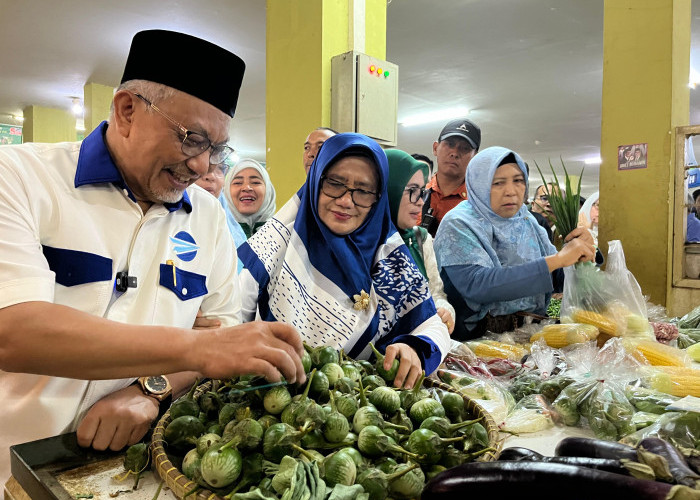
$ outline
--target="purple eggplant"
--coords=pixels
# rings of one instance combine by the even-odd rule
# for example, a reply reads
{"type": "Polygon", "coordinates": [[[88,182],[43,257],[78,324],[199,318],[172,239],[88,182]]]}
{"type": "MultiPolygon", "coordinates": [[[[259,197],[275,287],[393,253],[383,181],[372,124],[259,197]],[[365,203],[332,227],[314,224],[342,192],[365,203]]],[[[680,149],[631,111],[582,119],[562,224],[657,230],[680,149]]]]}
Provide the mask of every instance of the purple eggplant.
{"type": "MultiPolygon", "coordinates": [[[[454,467],[439,474],[427,483],[421,496],[421,500],[443,500],[447,498],[493,498],[538,497],[549,496],[548,492],[556,492],[568,500],[627,500],[664,500],[674,485],[649,480],[637,479],[627,476],[573,465],[523,461],[497,461],[495,462],[471,462],[454,467]]],[[[674,486],[678,488],[689,488],[682,486],[674,486]]]]}
{"type": "Polygon", "coordinates": [[[578,437],[568,437],[561,440],[557,445],[555,451],[555,456],[581,457],[585,457],[622,460],[623,459],[638,461],[637,452],[634,447],[615,442],[607,441],[599,439],[578,437]]]}
{"type": "Polygon", "coordinates": [[[547,463],[573,465],[625,475],[630,475],[629,470],[624,466],[620,460],[612,459],[585,457],[557,456],[552,457],[542,455],[530,449],[519,447],[505,448],[499,456],[499,460],[506,461],[540,462],[547,463]]]}
{"type": "Polygon", "coordinates": [[[642,440],[637,447],[661,456],[666,459],[672,476],[675,483],[687,486],[694,487],[699,484],[700,476],[691,469],[683,456],[673,445],[666,441],[655,437],[647,437],[642,440]]]}

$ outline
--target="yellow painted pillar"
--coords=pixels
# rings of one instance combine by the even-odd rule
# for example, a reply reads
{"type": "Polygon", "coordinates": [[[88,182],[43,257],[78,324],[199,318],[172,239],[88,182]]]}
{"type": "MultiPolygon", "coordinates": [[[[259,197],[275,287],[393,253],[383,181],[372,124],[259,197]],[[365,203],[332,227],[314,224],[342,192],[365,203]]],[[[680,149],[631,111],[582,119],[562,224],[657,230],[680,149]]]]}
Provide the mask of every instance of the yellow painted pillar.
{"type": "Polygon", "coordinates": [[[386,55],[386,0],[267,0],[266,67],[266,164],[277,193],[277,207],[281,207],[301,186],[306,178],[302,162],[303,143],[307,135],[318,126],[330,126],[331,80],[331,57],[354,49],[383,60],[386,55]]]}
{"type": "Polygon", "coordinates": [[[674,146],[674,127],[689,124],[689,65],[691,0],[604,0],[604,45],[600,185],[600,215],[599,240],[605,252],[609,240],[621,240],[625,253],[627,265],[639,282],[643,292],[654,303],[665,305],[670,287],[671,261],[674,146]],[[618,145],[648,144],[647,168],[633,170],[618,170],[618,145]]]}
{"type": "Polygon", "coordinates": [[[88,83],[84,85],[84,116],[85,134],[86,136],[93,130],[103,121],[108,119],[111,104],[115,88],[95,83],[88,83]]]}
{"type": "Polygon", "coordinates": [[[76,141],[76,119],[69,110],[42,107],[33,105],[24,108],[23,113],[24,118],[23,127],[23,142],[44,142],[48,143],[76,141]]]}

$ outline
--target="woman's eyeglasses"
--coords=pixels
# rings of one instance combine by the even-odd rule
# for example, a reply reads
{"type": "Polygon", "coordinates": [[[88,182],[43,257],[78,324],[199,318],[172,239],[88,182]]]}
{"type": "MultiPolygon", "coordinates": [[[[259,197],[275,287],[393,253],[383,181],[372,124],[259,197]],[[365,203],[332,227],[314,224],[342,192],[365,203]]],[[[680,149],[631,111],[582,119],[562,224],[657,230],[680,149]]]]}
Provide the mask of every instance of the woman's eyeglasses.
{"type": "Polygon", "coordinates": [[[408,195],[410,203],[416,203],[423,198],[425,192],[425,188],[411,187],[404,190],[408,195]]]}
{"type": "Polygon", "coordinates": [[[347,192],[351,192],[351,199],[356,206],[363,208],[370,208],[379,198],[377,193],[370,191],[358,188],[351,189],[343,183],[323,175],[321,178],[321,191],[326,195],[332,198],[337,199],[343,197],[347,192]]]}

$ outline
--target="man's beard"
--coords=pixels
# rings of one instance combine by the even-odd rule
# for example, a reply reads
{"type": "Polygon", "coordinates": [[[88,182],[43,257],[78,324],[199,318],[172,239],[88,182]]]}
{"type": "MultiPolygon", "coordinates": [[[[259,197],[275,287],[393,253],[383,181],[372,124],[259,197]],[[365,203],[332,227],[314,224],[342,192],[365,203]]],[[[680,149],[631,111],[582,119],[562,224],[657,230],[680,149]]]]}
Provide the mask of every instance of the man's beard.
{"type": "MultiPolygon", "coordinates": [[[[185,190],[179,190],[175,188],[171,188],[167,187],[154,189],[148,186],[148,194],[150,199],[155,202],[162,203],[178,203],[182,198],[185,190]]],[[[191,181],[189,185],[193,184],[197,180],[198,176],[183,163],[182,164],[170,165],[164,168],[177,176],[190,177],[191,181]]]]}

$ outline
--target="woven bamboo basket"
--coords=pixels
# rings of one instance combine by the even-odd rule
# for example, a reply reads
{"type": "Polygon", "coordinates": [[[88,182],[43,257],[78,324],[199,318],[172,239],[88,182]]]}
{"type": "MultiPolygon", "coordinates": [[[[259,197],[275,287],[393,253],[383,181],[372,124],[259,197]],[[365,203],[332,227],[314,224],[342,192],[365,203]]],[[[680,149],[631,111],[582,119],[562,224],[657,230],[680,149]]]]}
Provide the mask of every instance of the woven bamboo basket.
{"type": "Polygon", "coordinates": [[[432,387],[446,391],[457,393],[464,399],[465,407],[473,418],[483,418],[480,423],[484,426],[488,434],[489,445],[494,451],[488,451],[479,457],[474,461],[496,461],[500,454],[503,444],[503,440],[500,436],[499,429],[493,417],[480,405],[476,401],[465,395],[460,393],[450,386],[438,380],[430,378],[426,378],[424,384],[427,387],[432,387]]]}
{"type": "MultiPolygon", "coordinates": [[[[163,435],[165,429],[170,422],[170,414],[168,410],[160,419],[153,433],[151,444],[151,452],[157,473],[178,498],[182,498],[196,488],[197,484],[189,479],[170,461],[165,450],[166,445],[163,435]]],[[[496,461],[503,446],[496,423],[488,412],[476,402],[467,396],[460,394],[464,398],[465,407],[473,418],[483,418],[481,423],[487,431],[489,439],[489,446],[494,450],[485,453],[476,459],[476,461],[496,461]]],[[[223,500],[222,497],[203,488],[196,492],[188,495],[186,499],[213,500],[223,500]]],[[[425,386],[459,394],[455,389],[440,381],[426,378],[424,384],[425,386]]],[[[200,395],[211,389],[211,382],[206,382],[198,387],[194,394],[194,398],[198,399],[200,395]]]]}
{"type": "MultiPolygon", "coordinates": [[[[153,433],[151,443],[151,450],[152,460],[158,474],[177,497],[182,498],[196,488],[198,485],[187,477],[170,461],[165,450],[164,431],[171,420],[169,410],[160,419],[153,433]]],[[[187,497],[189,499],[223,499],[210,491],[205,489],[199,489],[196,495],[192,494],[187,497]]],[[[194,398],[197,399],[203,394],[211,389],[211,380],[202,384],[195,390],[194,398]]]]}

